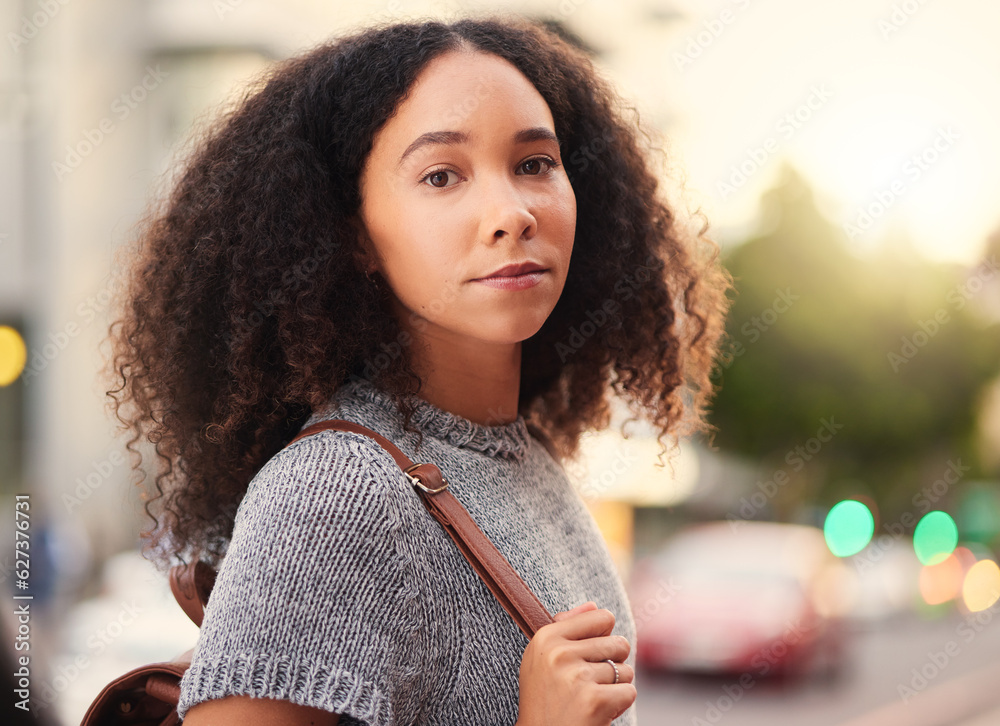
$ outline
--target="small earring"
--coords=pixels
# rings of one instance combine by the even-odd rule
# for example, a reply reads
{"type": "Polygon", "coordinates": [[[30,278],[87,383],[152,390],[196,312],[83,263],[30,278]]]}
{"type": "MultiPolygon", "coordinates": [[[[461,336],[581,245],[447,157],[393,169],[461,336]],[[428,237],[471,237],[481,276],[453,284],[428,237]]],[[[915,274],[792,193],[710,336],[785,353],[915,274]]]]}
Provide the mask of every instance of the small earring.
{"type": "Polygon", "coordinates": [[[372,276],[372,272],[371,270],[367,270],[366,269],[365,274],[369,282],[374,283],[375,281],[373,277],[372,276]]]}

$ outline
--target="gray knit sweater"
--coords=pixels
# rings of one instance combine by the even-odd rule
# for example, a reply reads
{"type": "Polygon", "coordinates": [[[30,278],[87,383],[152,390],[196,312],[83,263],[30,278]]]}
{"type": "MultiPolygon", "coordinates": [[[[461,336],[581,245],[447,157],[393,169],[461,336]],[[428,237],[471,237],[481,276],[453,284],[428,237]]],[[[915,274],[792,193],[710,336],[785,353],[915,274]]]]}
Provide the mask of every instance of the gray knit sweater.
{"type": "MultiPolygon", "coordinates": [[[[284,699],[342,714],[341,724],[463,726],[513,726],[518,714],[518,673],[527,639],[425,507],[390,455],[370,438],[355,433],[323,431],[281,450],[254,476],[236,514],[234,532],[208,604],[191,665],[181,682],[180,717],[195,703],[234,694],[284,699]]],[[[597,525],[560,467],[527,429],[523,416],[507,424],[486,427],[420,400],[412,421],[425,435],[418,455],[416,434],[402,432],[402,419],[390,397],[367,381],[354,378],[305,423],[336,417],[360,423],[386,436],[414,461],[435,462],[450,484],[450,490],[552,614],[591,600],[616,614],[615,632],[634,644],[627,662],[634,667],[635,627],[626,594],[597,525]]],[[[622,726],[636,724],[635,705],[613,723],[622,726]]]]}

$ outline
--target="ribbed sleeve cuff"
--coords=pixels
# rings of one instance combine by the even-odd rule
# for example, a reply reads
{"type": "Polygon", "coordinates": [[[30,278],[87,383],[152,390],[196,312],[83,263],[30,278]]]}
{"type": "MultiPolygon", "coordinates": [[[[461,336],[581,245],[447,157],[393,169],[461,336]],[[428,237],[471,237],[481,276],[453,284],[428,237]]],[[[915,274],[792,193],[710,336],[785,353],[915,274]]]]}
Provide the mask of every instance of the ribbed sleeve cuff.
{"type": "Polygon", "coordinates": [[[340,714],[347,714],[374,726],[388,726],[391,722],[391,714],[387,700],[377,686],[343,669],[334,670],[323,665],[281,655],[263,654],[235,654],[226,657],[202,661],[188,669],[181,682],[181,695],[177,711],[182,720],[189,708],[203,701],[236,695],[287,700],[300,705],[314,707],[340,714]]]}

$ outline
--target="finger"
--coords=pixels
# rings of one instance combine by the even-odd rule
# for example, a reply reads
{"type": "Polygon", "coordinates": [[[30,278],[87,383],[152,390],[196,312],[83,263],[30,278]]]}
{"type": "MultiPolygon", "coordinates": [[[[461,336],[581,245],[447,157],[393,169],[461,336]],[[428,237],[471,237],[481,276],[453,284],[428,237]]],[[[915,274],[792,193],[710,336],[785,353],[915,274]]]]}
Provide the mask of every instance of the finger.
{"type": "MultiPolygon", "coordinates": [[[[618,717],[634,704],[637,693],[634,684],[620,682],[616,684],[601,685],[602,695],[607,707],[607,717],[612,720],[618,717]]],[[[607,670],[610,671],[609,665],[607,670]]]]}
{"type": "Polygon", "coordinates": [[[573,608],[567,611],[560,612],[554,615],[553,619],[557,621],[563,620],[579,612],[583,612],[589,610],[597,609],[597,605],[592,601],[588,601],[573,608]]]}
{"type": "Polygon", "coordinates": [[[610,635],[615,623],[615,615],[607,609],[595,609],[570,616],[558,623],[560,635],[569,640],[579,640],[610,635]]]}
{"type": "Polygon", "coordinates": [[[590,638],[573,642],[567,645],[573,656],[587,662],[598,663],[611,660],[617,663],[623,663],[627,658],[631,649],[628,639],[618,635],[610,635],[606,636],[590,638]]]}
{"type": "Polygon", "coordinates": [[[627,658],[631,649],[631,645],[625,637],[618,635],[609,635],[601,637],[594,638],[578,643],[578,647],[587,651],[585,656],[586,660],[594,661],[611,659],[616,662],[624,662],[627,658]]]}
{"type": "MultiPolygon", "coordinates": [[[[596,683],[610,685],[615,685],[615,672],[611,665],[606,659],[602,661],[592,663],[593,678],[596,683]]],[[[632,683],[634,680],[634,669],[626,663],[614,661],[616,667],[618,671],[618,683],[632,683]]]]}

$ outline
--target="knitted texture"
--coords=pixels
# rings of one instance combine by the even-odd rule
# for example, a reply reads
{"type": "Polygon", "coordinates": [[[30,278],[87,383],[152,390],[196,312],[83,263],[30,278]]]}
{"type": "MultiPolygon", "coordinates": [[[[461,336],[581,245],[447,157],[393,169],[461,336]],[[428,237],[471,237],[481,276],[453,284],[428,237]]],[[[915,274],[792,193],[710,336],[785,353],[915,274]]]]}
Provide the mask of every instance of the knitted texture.
{"type": "MultiPolygon", "coordinates": [[[[518,714],[518,673],[528,641],[429,511],[390,455],[372,439],[355,433],[326,431],[306,437],[276,454],[253,478],[237,512],[233,535],[209,601],[189,671],[182,678],[179,716],[196,703],[235,694],[282,699],[339,713],[341,724],[461,726],[513,726],[518,714]]],[[[337,417],[360,423],[387,437],[415,462],[432,462],[441,469],[455,497],[553,615],[590,600],[616,614],[614,632],[633,643],[627,662],[634,667],[635,625],[623,585],[597,525],[560,466],[528,431],[524,418],[496,426],[481,425],[415,398],[419,408],[411,421],[425,434],[417,456],[417,435],[402,430],[402,418],[389,396],[366,380],[355,379],[340,388],[332,401],[304,424],[337,417]]],[[[636,724],[635,705],[614,722],[615,726],[636,724]]]]}

